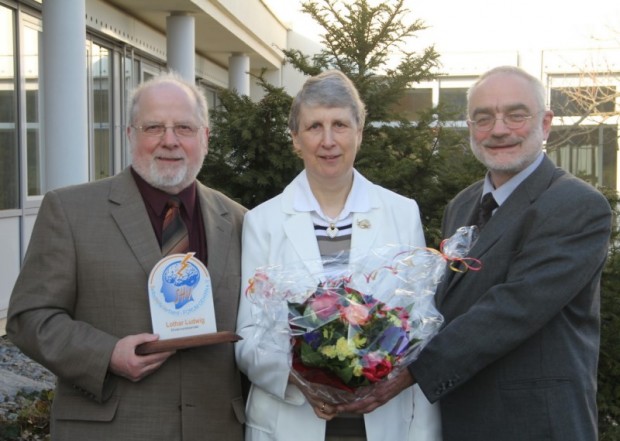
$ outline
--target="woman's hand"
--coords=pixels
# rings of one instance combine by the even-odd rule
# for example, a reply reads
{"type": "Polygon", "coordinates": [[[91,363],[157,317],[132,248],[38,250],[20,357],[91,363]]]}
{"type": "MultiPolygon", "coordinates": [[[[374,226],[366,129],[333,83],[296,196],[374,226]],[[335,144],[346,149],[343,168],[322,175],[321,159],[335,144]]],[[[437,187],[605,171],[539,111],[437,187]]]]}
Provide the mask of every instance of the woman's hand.
{"type": "Polygon", "coordinates": [[[326,398],[310,387],[305,382],[301,381],[293,374],[289,374],[289,382],[297,386],[304,395],[312,407],[317,417],[328,421],[339,415],[336,411],[338,404],[326,398]]]}

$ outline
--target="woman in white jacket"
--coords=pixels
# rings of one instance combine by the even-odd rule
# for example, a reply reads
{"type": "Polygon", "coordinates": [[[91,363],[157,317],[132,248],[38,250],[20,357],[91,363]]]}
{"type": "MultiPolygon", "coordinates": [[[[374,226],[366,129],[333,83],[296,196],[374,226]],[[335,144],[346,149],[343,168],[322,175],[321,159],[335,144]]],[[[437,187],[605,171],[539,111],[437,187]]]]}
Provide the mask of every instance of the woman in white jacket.
{"type": "Polygon", "coordinates": [[[340,71],[328,71],[308,80],[294,100],[289,118],[289,125],[295,150],[304,161],[304,169],[281,194],[249,211],[244,219],[242,251],[242,291],[236,332],[244,338],[235,344],[238,365],[252,383],[246,410],[247,418],[246,441],[321,441],[325,440],[370,441],[441,441],[439,407],[430,404],[416,386],[408,388],[383,406],[366,415],[336,415],[336,406],[318,400],[290,377],[289,334],[283,333],[273,336],[281,350],[266,352],[260,348],[256,327],[259,307],[245,296],[247,284],[257,268],[269,265],[303,262],[312,275],[321,269],[320,260],[336,253],[350,253],[349,260],[354,262],[374,248],[389,244],[425,245],[418,207],[414,201],[371,183],[353,168],[353,163],[361,144],[366,110],[352,82],[340,71]]]}

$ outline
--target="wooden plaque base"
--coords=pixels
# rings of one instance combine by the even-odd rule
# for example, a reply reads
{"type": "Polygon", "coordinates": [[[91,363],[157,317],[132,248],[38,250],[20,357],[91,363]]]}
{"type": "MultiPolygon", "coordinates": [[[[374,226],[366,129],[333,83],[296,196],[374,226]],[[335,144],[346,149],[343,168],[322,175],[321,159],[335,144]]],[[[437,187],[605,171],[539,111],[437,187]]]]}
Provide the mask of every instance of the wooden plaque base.
{"type": "Polygon", "coordinates": [[[162,340],[144,343],[136,347],[136,354],[140,355],[144,355],[153,353],[184,349],[201,346],[237,341],[242,339],[239,335],[230,331],[222,331],[218,332],[193,336],[162,340]]]}

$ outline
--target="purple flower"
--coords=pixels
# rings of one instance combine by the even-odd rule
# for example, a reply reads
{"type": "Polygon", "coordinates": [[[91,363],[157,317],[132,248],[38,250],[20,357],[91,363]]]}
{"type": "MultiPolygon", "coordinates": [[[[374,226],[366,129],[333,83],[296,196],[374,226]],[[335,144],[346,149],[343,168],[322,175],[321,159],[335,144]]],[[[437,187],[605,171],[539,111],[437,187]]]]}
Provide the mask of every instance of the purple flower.
{"type": "Polygon", "coordinates": [[[309,345],[315,350],[318,348],[322,341],[322,337],[321,332],[320,330],[315,330],[304,334],[303,337],[304,341],[309,345]]]}
{"type": "Polygon", "coordinates": [[[376,344],[380,350],[384,351],[394,356],[398,356],[405,350],[406,350],[409,344],[409,340],[406,331],[400,327],[395,326],[391,326],[384,330],[382,334],[377,341],[376,344]]]}

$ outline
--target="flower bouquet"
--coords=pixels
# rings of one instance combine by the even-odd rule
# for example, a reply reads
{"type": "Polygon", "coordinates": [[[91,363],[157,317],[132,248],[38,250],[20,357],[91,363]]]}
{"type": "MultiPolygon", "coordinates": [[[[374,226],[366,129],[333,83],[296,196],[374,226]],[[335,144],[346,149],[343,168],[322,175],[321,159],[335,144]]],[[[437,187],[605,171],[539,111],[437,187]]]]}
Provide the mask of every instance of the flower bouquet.
{"type": "MultiPolygon", "coordinates": [[[[260,314],[257,324],[259,344],[268,355],[270,351],[284,350],[271,343],[270,335],[285,333],[289,336],[290,347],[285,349],[290,355],[291,372],[297,381],[333,403],[359,399],[362,388],[382,380],[413,361],[421,349],[441,327],[444,319],[434,306],[434,293],[446,269],[446,262],[462,262],[461,267],[476,270],[478,266],[465,258],[471,244],[473,229],[464,227],[442,245],[442,252],[428,248],[405,246],[387,246],[377,249],[357,262],[343,262],[337,259],[317,265],[313,262],[261,268],[257,270],[246,293],[259,307],[260,314]],[[308,268],[321,268],[315,272],[308,268]]],[[[455,270],[460,271],[455,264],[450,265],[455,270]]]]}

